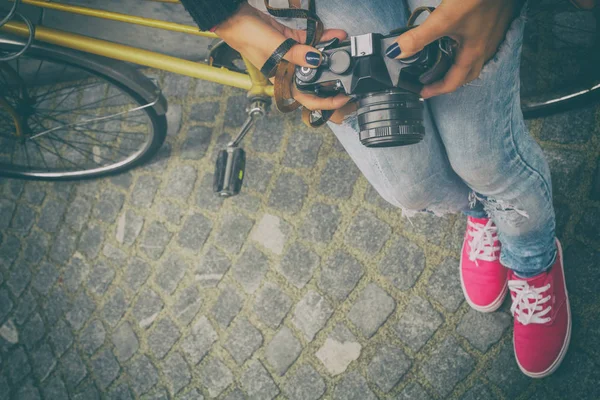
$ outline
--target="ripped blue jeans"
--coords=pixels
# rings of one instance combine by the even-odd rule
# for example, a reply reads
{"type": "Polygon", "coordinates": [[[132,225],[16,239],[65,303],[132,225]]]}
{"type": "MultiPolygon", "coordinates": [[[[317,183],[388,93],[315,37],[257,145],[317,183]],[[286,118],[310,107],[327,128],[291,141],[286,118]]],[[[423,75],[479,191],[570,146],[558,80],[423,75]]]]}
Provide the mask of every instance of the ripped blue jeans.
{"type": "MultiPolygon", "coordinates": [[[[359,142],[356,116],[348,118],[342,125],[329,124],[331,129],[364,175],[385,200],[407,212],[427,210],[438,215],[459,212],[475,217],[490,217],[497,226],[502,248],[500,262],[525,277],[537,275],[551,266],[556,256],[555,235],[555,216],[552,203],[552,191],[549,167],[539,146],[529,134],[520,109],[520,90],[519,67],[525,19],[525,10],[514,20],[495,57],[485,65],[479,78],[450,94],[435,97],[425,102],[425,138],[421,143],[404,147],[384,148],[367,148],[359,142]]],[[[317,0],[317,12],[327,28],[341,28],[351,35],[373,32],[385,33],[405,25],[408,18],[407,6],[411,9],[425,5],[437,5],[440,0],[408,0],[408,5],[396,0],[317,0]]]]}

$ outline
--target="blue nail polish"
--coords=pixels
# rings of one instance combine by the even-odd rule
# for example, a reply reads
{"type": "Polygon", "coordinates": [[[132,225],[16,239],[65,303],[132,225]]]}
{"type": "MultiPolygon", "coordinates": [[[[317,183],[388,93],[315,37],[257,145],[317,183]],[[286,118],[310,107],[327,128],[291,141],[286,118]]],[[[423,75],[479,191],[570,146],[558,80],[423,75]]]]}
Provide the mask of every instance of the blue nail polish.
{"type": "Polygon", "coordinates": [[[401,54],[401,50],[398,44],[399,43],[394,43],[386,49],[386,53],[387,57],[394,59],[400,55],[401,54]]]}
{"type": "Polygon", "coordinates": [[[307,63],[313,66],[319,66],[319,65],[321,61],[321,57],[319,53],[313,52],[308,52],[305,57],[307,63]]]}

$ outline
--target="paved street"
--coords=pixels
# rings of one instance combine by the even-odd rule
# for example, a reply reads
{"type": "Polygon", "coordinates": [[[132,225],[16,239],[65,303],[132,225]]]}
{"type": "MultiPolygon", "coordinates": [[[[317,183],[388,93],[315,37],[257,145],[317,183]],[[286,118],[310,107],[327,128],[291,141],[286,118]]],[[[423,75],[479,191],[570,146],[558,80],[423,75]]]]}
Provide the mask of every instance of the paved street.
{"type": "Polygon", "coordinates": [[[154,73],[169,99],[169,138],[159,157],[150,165],[114,178],[84,183],[41,183],[0,180],[0,399],[244,399],[445,399],[600,399],[600,291],[600,203],[589,198],[600,151],[600,107],[531,122],[528,126],[547,152],[552,167],[560,238],[563,243],[574,325],[571,350],[556,375],[536,382],[519,373],[512,351],[512,323],[508,300],[499,312],[484,315],[471,310],[462,297],[457,264],[466,220],[459,216],[402,218],[400,211],[384,203],[364,179],[329,131],[305,129],[297,115],[283,117],[276,112],[244,141],[248,155],[247,180],[242,196],[223,201],[212,194],[212,172],[216,153],[244,121],[245,94],[241,92],[164,73],[154,73]]]}

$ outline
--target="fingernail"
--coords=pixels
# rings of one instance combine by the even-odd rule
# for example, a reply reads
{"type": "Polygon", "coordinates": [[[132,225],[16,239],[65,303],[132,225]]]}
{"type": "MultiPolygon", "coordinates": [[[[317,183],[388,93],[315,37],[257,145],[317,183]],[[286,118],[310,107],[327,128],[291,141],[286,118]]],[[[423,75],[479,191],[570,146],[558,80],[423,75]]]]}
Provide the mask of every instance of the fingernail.
{"type": "Polygon", "coordinates": [[[309,65],[315,66],[319,66],[321,61],[321,56],[319,53],[315,52],[308,52],[305,57],[306,61],[309,65]]]}
{"type": "Polygon", "coordinates": [[[395,43],[393,44],[387,48],[386,53],[387,57],[391,58],[393,59],[397,57],[401,54],[401,50],[398,44],[399,43],[395,43]]]}

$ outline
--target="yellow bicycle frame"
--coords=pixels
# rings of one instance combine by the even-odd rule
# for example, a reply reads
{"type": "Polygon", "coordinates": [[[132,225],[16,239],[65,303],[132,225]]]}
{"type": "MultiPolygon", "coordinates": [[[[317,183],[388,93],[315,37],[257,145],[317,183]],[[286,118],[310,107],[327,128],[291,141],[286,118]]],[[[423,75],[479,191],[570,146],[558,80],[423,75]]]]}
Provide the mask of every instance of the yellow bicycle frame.
{"type": "MultiPolygon", "coordinates": [[[[240,73],[163,54],[60,30],[43,27],[36,27],[35,39],[41,41],[84,52],[154,68],[242,89],[247,90],[251,96],[262,95],[273,96],[273,87],[260,71],[247,60],[243,59],[247,69],[247,74],[240,73]]],[[[192,26],[96,9],[48,1],[32,0],[22,0],[22,3],[43,8],[126,23],[210,38],[219,38],[213,33],[200,31],[196,26],[192,26]]],[[[1,30],[14,34],[27,37],[29,33],[27,26],[22,23],[13,21],[6,24],[1,30]]],[[[145,0],[178,4],[179,0],[145,0]]]]}

